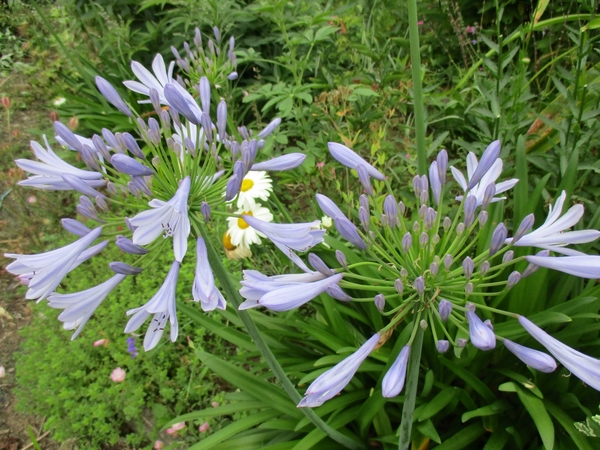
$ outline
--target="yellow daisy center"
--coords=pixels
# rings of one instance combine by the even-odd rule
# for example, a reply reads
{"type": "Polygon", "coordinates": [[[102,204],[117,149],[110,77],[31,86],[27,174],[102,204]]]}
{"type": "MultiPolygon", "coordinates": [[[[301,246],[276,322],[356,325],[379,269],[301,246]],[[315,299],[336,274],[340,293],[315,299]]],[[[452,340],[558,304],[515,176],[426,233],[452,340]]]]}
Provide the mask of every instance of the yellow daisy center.
{"type": "Polygon", "coordinates": [[[225,233],[222,240],[224,248],[228,251],[232,251],[236,249],[237,247],[231,243],[231,237],[229,233],[225,233]]]}
{"type": "MultiPolygon", "coordinates": [[[[245,221],[243,218],[238,218],[238,227],[241,229],[245,229],[249,227],[249,226],[245,221]]],[[[251,216],[253,215],[251,211],[241,213],[244,215],[248,215],[251,216]]]]}
{"type": "Polygon", "coordinates": [[[243,192],[247,192],[248,191],[254,186],[254,182],[252,180],[248,179],[243,179],[240,190],[243,192]]]}

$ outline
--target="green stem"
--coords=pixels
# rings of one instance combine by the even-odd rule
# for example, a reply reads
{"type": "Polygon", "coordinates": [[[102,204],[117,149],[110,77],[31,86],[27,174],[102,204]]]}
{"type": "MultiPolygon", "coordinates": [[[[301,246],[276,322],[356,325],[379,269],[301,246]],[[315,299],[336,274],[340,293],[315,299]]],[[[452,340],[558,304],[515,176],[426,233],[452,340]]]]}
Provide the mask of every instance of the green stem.
{"type": "MultiPolygon", "coordinates": [[[[242,302],[238,292],[222,264],[218,254],[214,248],[204,225],[199,224],[194,227],[203,238],[206,244],[209,262],[213,271],[220,283],[228,300],[230,301],[261,354],[286,392],[294,403],[299,403],[302,398],[286,375],[283,369],[267,344],[263,339],[256,325],[247,311],[239,310],[238,307],[242,302]]],[[[327,424],[310,408],[301,408],[301,410],[317,428],[321,430],[333,440],[350,449],[364,449],[366,448],[362,443],[358,442],[334,429],[327,424]]]]}
{"type": "Polygon", "coordinates": [[[411,67],[413,86],[413,102],[415,121],[415,131],[417,151],[417,162],[418,172],[421,176],[427,173],[427,158],[425,142],[425,117],[421,76],[421,65],[418,22],[417,0],[408,0],[407,4],[408,8],[409,32],[410,45],[411,67]]]}
{"type": "Polygon", "coordinates": [[[414,325],[417,329],[415,338],[411,347],[411,351],[409,359],[409,365],[408,369],[404,404],[402,413],[400,433],[398,447],[399,450],[408,450],[410,445],[410,440],[413,421],[413,416],[419,377],[419,371],[424,332],[418,323],[420,316],[417,312],[421,303],[416,303],[414,311],[415,323],[414,325]]]}

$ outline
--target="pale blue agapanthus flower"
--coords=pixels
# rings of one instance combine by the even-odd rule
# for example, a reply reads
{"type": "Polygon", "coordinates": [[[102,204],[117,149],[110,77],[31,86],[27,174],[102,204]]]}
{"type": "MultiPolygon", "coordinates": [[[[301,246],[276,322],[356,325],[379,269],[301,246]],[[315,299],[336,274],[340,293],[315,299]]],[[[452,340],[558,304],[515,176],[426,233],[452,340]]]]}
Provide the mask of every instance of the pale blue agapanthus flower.
{"type": "MultiPolygon", "coordinates": [[[[565,214],[561,216],[564,203],[566,199],[566,192],[562,191],[561,195],[557,199],[553,208],[550,204],[548,216],[546,220],[542,226],[518,239],[512,245],[519,246],[530,246],[544,249],[571,256],[583,256],[583,253],[563,246],[570,244],[578,244],[592,242],[600,237],[600,231],[596,230],[591,230],[565,231],[574,226],[579,222],[584,213],[584,207],[580,204],[573,205],[565,214]]],[[[505,240],[507,244],[513,243],[514,239],[510,238],[505,240]]]]}
{"type": "Polygon", "coordinates": [[[382,380],[382,393],[383,397],[390,398],[395,397],[400,394],[404,386],[411,347],[407,345],[403,347],[398,356],[382,380]]]}
{"type": "Polygon", "coordinates": [[[181,262],[187,250],[187,242],[190,231],[190,223],[188,215],[188,207],[187,203],[190,190],[190,177],[188,176],[182,182],[179,188],[173,197],[167,202],[156,199],[151,200],[148,204],[153,208],[152,210],[144,211],[131,218],[130,222],[136,229],[133,234],[133,243],[137,245],[145,245],[150,243],[163,233],[165,236],[173,236],[173,245],[175,257],[177,261],[181,262]]]}
{"type": "Polygon", "coordinates": [[[319,406],[339,393],[350,381],[362,363],[376,347],[380,339],[380,335],[376,333],[361,346],[358,350],[330,369],[319,376],[309,387],[306,392],[305,396],[298,405],[298,407],[315,407],[319,406]]]}
{"type": "Polygon", "coordinates": [[[226,302],[223,296],[215,285],[214,276],[209,263],[206,245],[202,237],[198,237],[196,249],[197,259],[195,275],[193,286],[193,297],[196,302],[200,302],[201,306],[204,311],[211,311],[215,309],[225,310],[226,306],[226,302]]]}
{"type": "Polygon", "coordinates": [[[115,274],[113,277],[101,284],[90,289],[74,293],[66,294],[61,294],[53,293],[48,298],[49,306],[53,308],[65,310],[59,315],[58,319],[64,323],[63,327],[67,330],[71,330],[77,328],[70,340],[75,339],[79,334],[91,316],[102,302],[117,285],[126,278],[126,274],[115,274]]]}
{"type": "Polygon", "coordinates": [[[26,159],[18,159],[15,161],[20,168],[29,173],[34,174],[27,179],[19,182],[20,185],[33,187],[46,190],[70,190],[74,188],[64,180],[63,175],[70,175],[79,179],[91,188],[98,188],[104,186],[106,183],[101,173],[77,168],[65,162],[55,154],[44,136],[46,146],[46,150],[37,142],[31,140],[31,147],[35,155],[40,161],[33,161],[26,159]]]}
{"type": "Polygon", "coordinates": [[[10,273],[17,275],[27,275],[28,278],[27,283],[29,289],[26,294],[26,299],[36,299],[40,301],[44,299],[53,292],[63,279],[77,264],[77,260],[90,244],[102,234],[102,227],[98,227],[76,241],[64,247],[44,253],[33,255],[24,255],[8,253],[4,253],[4,257],[17,259],[7,266],[6,270],[10,273]]]}
{"type": "Polygon", "coordinates": [[[548,334],[528,319],[523,316],[518,317],[519,322],[531,336],[547,349],[551,354],[569,370],[580,379],[600,392],[600,360],[588,356],[575,350],[559,341],[548,334]]]}
{"type": "Polygon", "coordinates": [[[484,323],[472,310],[467,310],[466,313],[469,325],[469,333],[472,344],[476,347],[482,350],[490,350],[496,347],[496,338],[494,332],[487,326],[484,323]]]}
{"type": "Polygon", "coordinates": [[[530,255],[524,257],[525,259],[536,266],[548,268],[583,278],[595,279],[600,278],[600,256],[596,255],[566,256],[562,257],[530,255]]]}
{"type": "Polygon", "coordinates": [[[244,279],[241,283],[243,287],[239,293],[247,300],[240,305],[239,309],[247,309],[262,306],[274,311],[286,311],[297,308],[325,292],[332,286],[337,285],[344,275],[339,274],[326,277],[319,272],[315,272],[299,274],[292,274],[267,277],[255,271],[244,271],[244,279]]]}
{"type": "Polygon", "coordinates": [[[539,371],[546,373],[553,372],[557,367],[556,361],[550,356],[542,352],[532,349],[526,347],[511,341],[507,339],[503,339],[503,343],[507,348],[511,352],[527,365],[539,371]]]}
{"type": "Polygon", "coordinates": [[[127,316],[132,315],[125,328],[124,333],[131,333],[139,329],[152,313],[153,317],[148,327],[144,340],[144,350],[148,351],[154,348],[160,340],[164,332],[167,321],[170,321],[170,338],[173,343],[178,337],[178,322],[176,312],[176,286],[181,264],[177,261],[174,261],[162,286],[150,300],[144,306],[127,311],[127,316]]]}
{"type": "MultiPolygon", "coordinates": [[[[155,89],[159,96],[159,100],[161,104],[169,105],[164,95],[164,87],[169,83],[173,82],[173,73],[175,62],[171,61],[167,70],[162,54],[157,54],[153,60],[152,64],[153,74],[141,64],[136,61],[131,61],[131,69],[140,82],[129,80],[122,82],[129,89],[140,94],[150,97],[150,90],[155,89]]],[[[138,103],[151,103],[150,99],[145,100],[139,100],[138,103]]]]}

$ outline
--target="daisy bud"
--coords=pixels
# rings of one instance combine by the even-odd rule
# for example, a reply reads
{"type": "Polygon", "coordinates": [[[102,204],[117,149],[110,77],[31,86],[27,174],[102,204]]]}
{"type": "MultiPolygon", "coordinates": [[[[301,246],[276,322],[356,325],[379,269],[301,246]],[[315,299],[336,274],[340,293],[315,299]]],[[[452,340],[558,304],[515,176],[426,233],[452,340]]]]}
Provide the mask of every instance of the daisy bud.
{"type": "Polygon", "coordinates": [[[438,352],[442,354],[448,351],[449,347],[449,341],[447,340],[438,340],[436,344],[436,348],[438,352]]]}

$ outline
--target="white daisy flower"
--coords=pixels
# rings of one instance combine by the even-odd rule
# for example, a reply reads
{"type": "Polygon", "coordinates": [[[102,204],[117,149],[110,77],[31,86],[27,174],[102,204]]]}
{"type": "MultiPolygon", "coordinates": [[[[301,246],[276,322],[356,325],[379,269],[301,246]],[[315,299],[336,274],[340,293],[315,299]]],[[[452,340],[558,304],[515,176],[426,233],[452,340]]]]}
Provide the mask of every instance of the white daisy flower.
{"type": "Polygon", "coordinates": [[[252,256],[252,253],[249,247],[246,247],[242,245],[236,246],[232,244],[231,240],[231,236],[228,230],[224,235],[222,240],[223,246],[225,250],[227,258],[231,260],[238,260],[244,258],[248,258],[252,256]]]}
{"type": "MultiPolygon", "coordinates": [[[[266,237],[264,234],[249,226],[243,218],[231,217],[227,219],[229,227],[227,232],[230,237],[230,242],[233,246],[240,247],[244,247],[248,248],[251,244],[261,244],[261,237],[266,237]]],[[[252,216],[265,222],[270,222],[274,219],[272,213],[266,208],[258,204],[252,204],[249,209],[241,208],[234,214],[252,216]]]]}
{"type": "Polygon", "coordinates": [[[237,207],[242,209],[249,210],[256,204],[256,200],[259,199],[266,201],[272,192],[272,181],[265,171],[249,171],[243,179],[239,193],[237,197],[237,207]]]}

